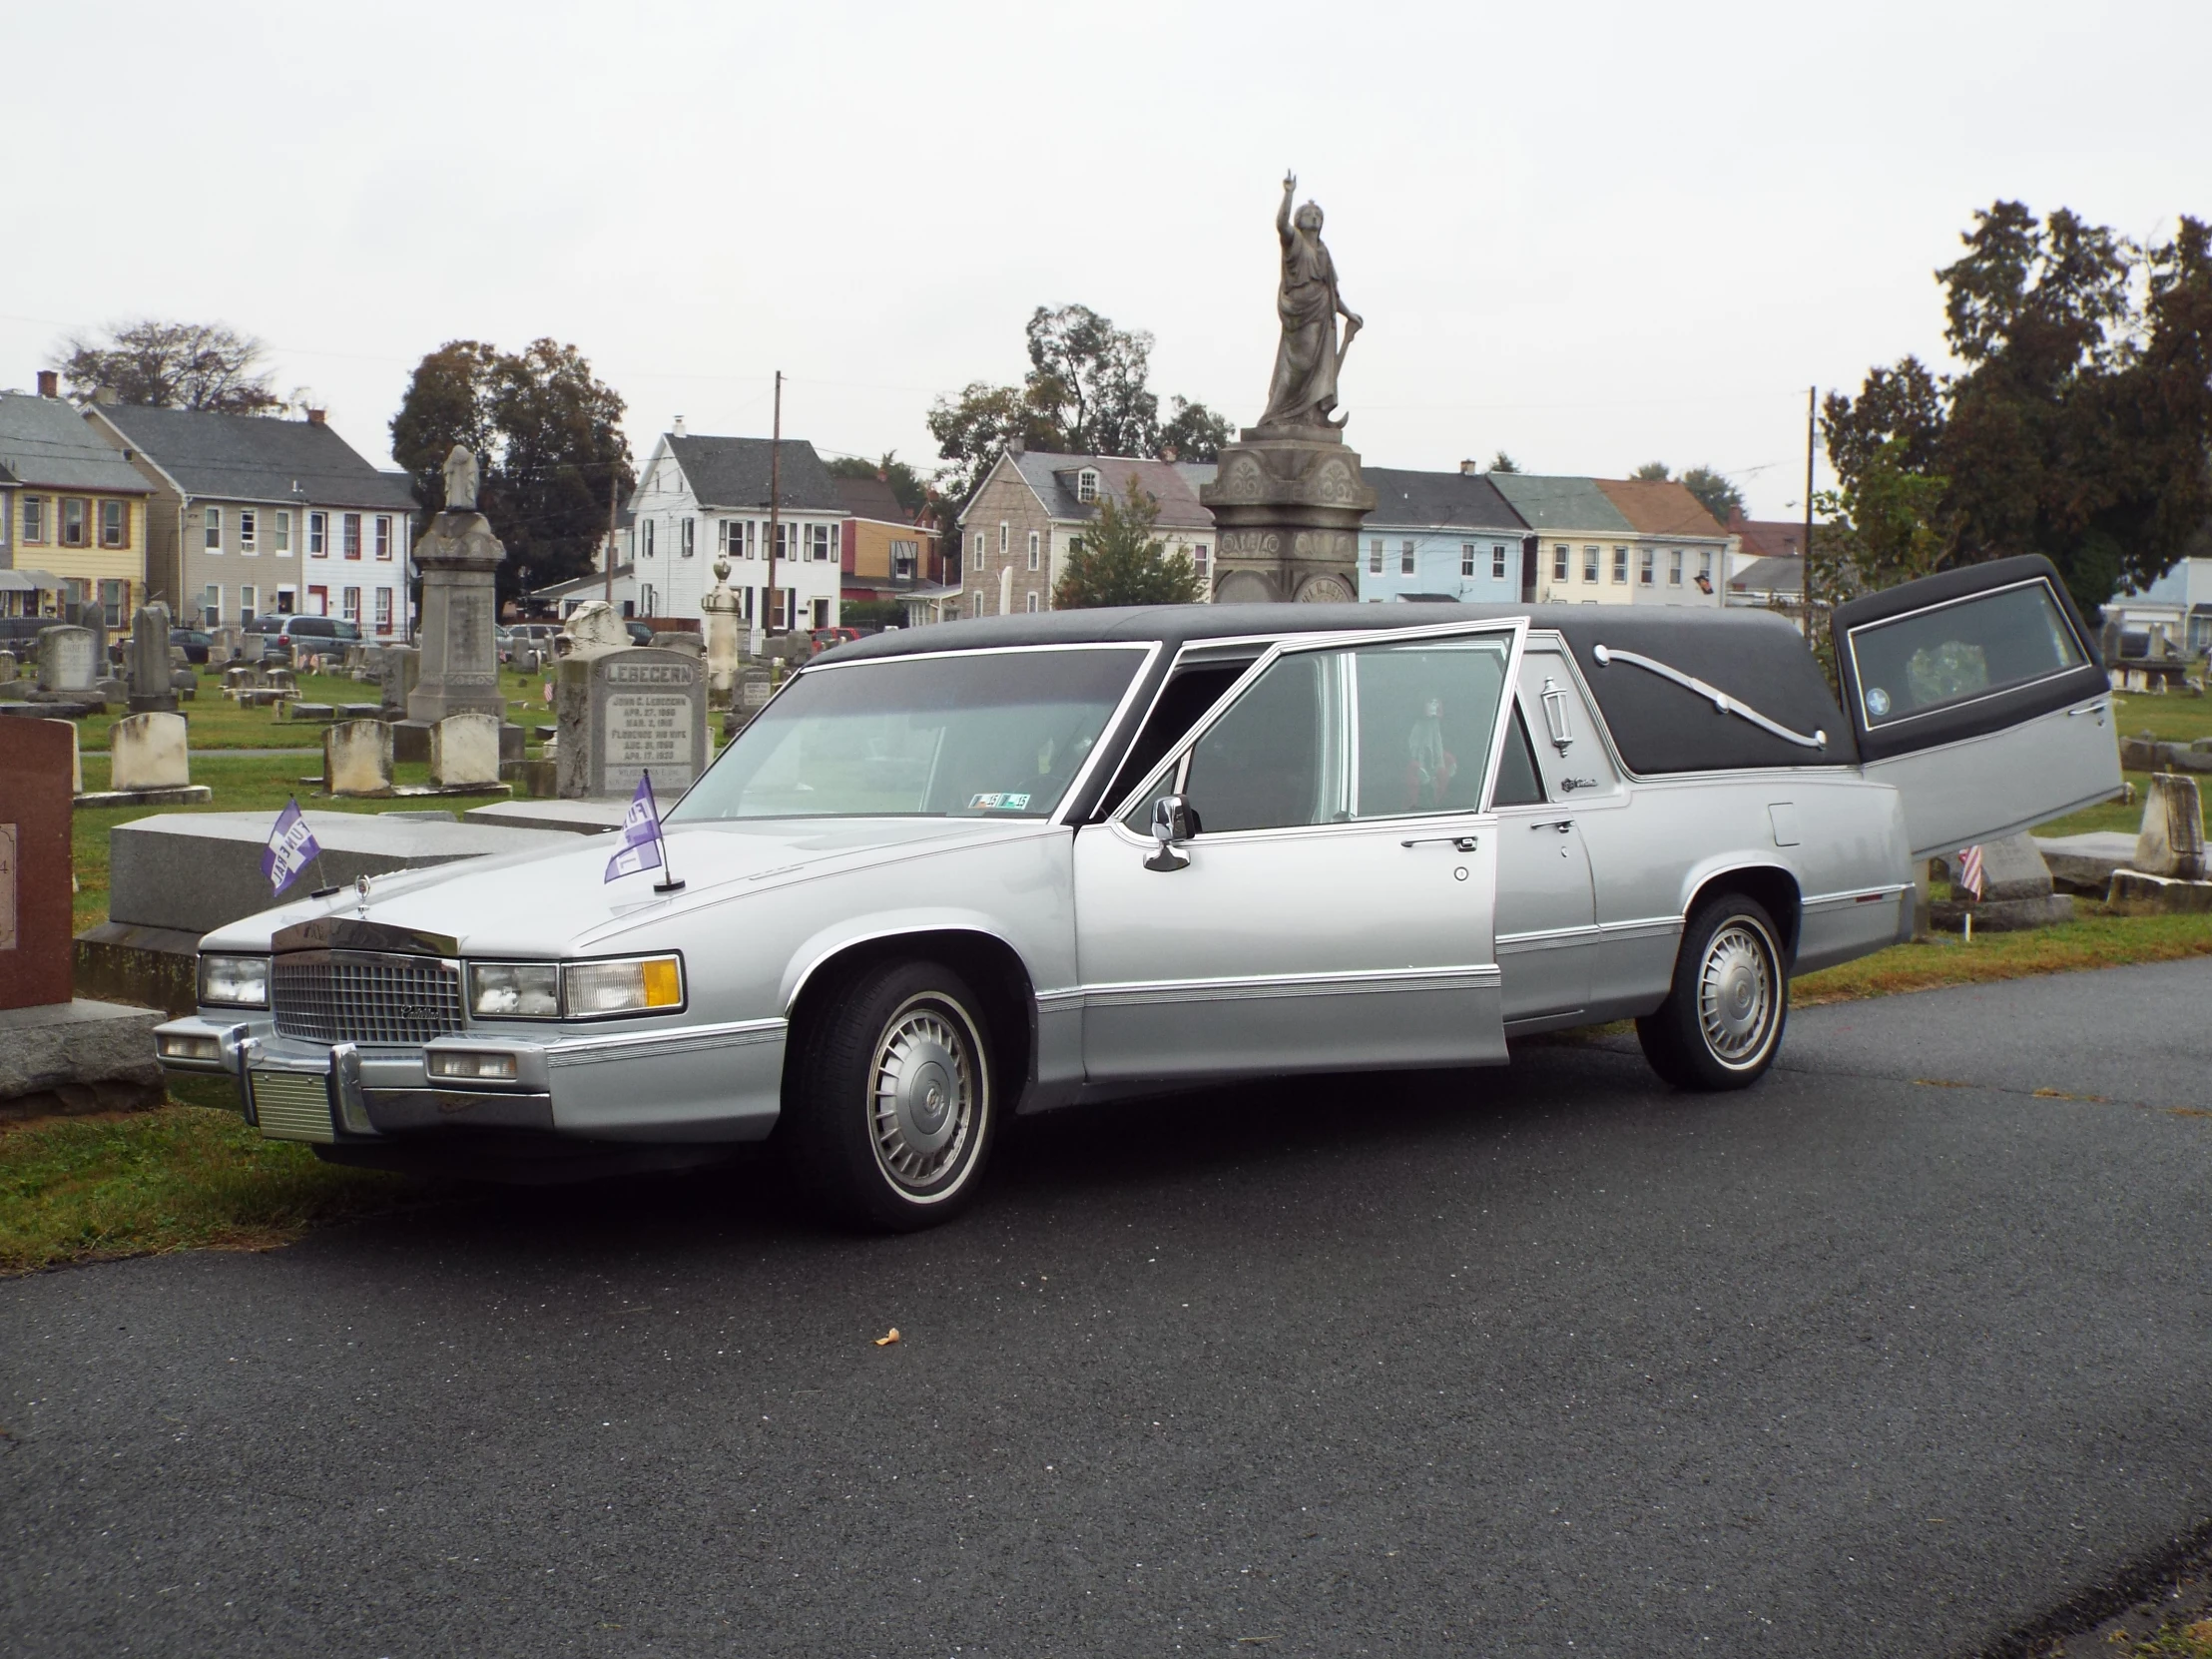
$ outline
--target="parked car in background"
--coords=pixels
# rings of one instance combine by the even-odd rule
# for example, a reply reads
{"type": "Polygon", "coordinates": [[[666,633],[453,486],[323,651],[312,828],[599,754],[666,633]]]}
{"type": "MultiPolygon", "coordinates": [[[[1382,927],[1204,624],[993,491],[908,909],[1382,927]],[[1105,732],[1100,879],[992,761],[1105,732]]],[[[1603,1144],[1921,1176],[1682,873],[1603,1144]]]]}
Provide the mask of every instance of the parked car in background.
{"type": "Polygon", "coordinates": [[[1791,978],[1912,936],[1915,860],[2009,834],[2114,795],[2121,784],[2111,697],[2096,647],[2050,563],[2023,557],[1951,571],[1838,607],[1832,622],[1845,708],[1793,626],[1771,612],[1575,606],[1187,605],[991,617],[869,637],[805,665],[666,814],[663,857],[619,874],[612,835],[546,851],[390,873],[223,926],[201,941],[199,1013],[157,1028],[158,1057],[170,1070],[234,1078],[249,1121],[336,1162],[398,1168],[548,1169],[555,1153],[661,1167],[773,1135],[828,1206],[863,1226],[909,1230],[949,1216],[972,1197],[1001,1117],[1227,1078],[1503,1064],[1516,1037],[1630,1017],[1651,1067],[1681,1089],[1739,1090],[1760,1080],[1783,1044],[1791,978]]]}
{"type": "Polygon", "coordinates": [[[508,625],[500,631],[500,660],[504,663],[513,663],[521,652],[534,651],[549,660],[554,654],[554,641],[563,630],[559,623],[523,622],[508,625]]]}
{"type": "Polygon", "coordinates": [[[343,619],[293,614],[260,616],[245,627],[250,638],[245,650],[249,657],[256,655],[254,640],[259,639],[259,656],[264,660],[297,661],[301,656],[318,653],[339,654],[346,646],[361,643],[363,637],[357,624],[343,619]]]}
{"type": "Polygon", "coordinates": [[[173,649],[180,651],[189,663],[203,665],[208,663],[213,641],[212,636],[207,630],[177,627],[170,630],[170,643],[173,649]]]}
{"type": "Polygon", "coordinates": [[[625,631],[634,646],[651,646],[653,639],[653,630],[649,623],[633,618],[624,620],[625,631]]]}
{"type": "Polygon", "coordinates": [[[810,634],[815,655],[839,645],[858,640],[861,636],[857,629],[843,626],[814,628],[810,634]]]}

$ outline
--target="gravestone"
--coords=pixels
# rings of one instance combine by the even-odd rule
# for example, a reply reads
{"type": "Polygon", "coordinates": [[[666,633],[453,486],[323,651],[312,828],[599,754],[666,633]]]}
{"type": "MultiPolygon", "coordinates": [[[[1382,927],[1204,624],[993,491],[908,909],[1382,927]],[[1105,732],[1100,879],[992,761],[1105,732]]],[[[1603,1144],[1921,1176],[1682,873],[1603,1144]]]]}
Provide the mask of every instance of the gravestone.
{"type": "Polygon", "coordinates": [[[245,637],[244,628],[235,624],[224,624],[212,629],[209,662],[212,666],[220,666],[242,657],[245,637]]]}
{"type": "Polygon", "coordinates": [[[695,780],[707,760],[706,678],[702,661],[694,654],[651,648],[630,648],[581,658],[567,657],[557,667],[557,788],[563,799],[631,795],[644,772],[651,771],[658,799],[672,800],[695,780]]]}
{"type": "Polygon", "coordinates": [[[2208,873],[2206,842],[2198,782],[2194,777],[2157,772],[2151,776],[2139,836],[2131,867],[2141,873],[2193,881],[2203,880],[2208,873]]]}
{"type": "Polygon", "coordinates": [[[566,619],[562,632],[554,639],[556,659],[593,655],[599,652],[631,648],[631,642],[622,618],[604,600],[586,601],[566,619]]]}
{"type": "Polygon", "coordinates": [[[0,684],[10,683],[16,680],[18,676],[19,666],[17,657],[11,652],[0,651],[0,684]]]}
{"type": "Polygon", "coordinates": [[[42,629],[37,641],[38,683],[40,691],[48,694],[86,696],[93,692],[99,669],[94,631],[80,625],[66,624],[42,629]]]}
{"type": "Polygon", "coordinates": [[[0,1010],[70,1002],[72,994],[70,930],[73,883],[71,853],[73,727],[47,720],[0,720],[0,1010]]]}
{"type": "Polygon", "coordinates": [[[160,712],[134,714],[115,722],[110,734],[110,789],[112,793],[183,788],[190,785],[187,723],[180,714],[160,712]]]}
{"type": "Polygon", "coordinates": [[[136,609],[126,661],[129,687],[128,706],[133,715],[158,712],[174,714],[177,704],[171,671],[170,614],[167,605],[155,603],[136,609]]]}
{"type": "Polygon", "coordinates": [[[326,794],[341,796],[382,796],[391,794],[393,761],[392,728],[382,720],[334,723],[325,734],[323,787],[326,794]]]}
{"type": "Polygon", "coordinates": [[[771,668],[766,663],[751,663],[741,669],[734,684],[725,727],[726,738],[735,734],[749,724],[768,703],[775,693],[776,685],[771,668]]]}
{"type": "Polygon", "coordinates": [[[406,699],[407,722],[426,726],[455,713],[478,712],[501,718],[505,709],[498,681],[495,574],[506,553],[487,520],[475,509],[474,488],[461,488],[456,479],[475,465],[458,447],[448,462],[448,507],[434,516],[414,548],[415,564],[422,574],[419,677],[406,699]]]}
{"type": "Polygon", "coordinates": [[[495,786],[500,782],[500,720],[490,715],[465,713],[446,717],[430,729],[429,748],[431,782],[438,787],[495,786]]]}
{"type": "Polygon", "coordinates": [[[2057,892],[2036,838],[2023,833],[1982,843],[1982,892],[1977,899],[1958,888],[1959,862],[1955,856],[1935,861],[1944,865],[1946,877],[1952,884],[1952,898],[1932,905],[1932,922],[1938,927],[1957,931],[1970,911],[1976,931],[2022,931],[2072,919],[2072,895],[2057,892]]]}
{"type": "Polygon", "coordinates": [[[383,710],[395,718],[406,714],[409,698],[417,683],[420,665],[420,654],[412,647],[393,646],[384,648],[374,665],[383,710]]]}

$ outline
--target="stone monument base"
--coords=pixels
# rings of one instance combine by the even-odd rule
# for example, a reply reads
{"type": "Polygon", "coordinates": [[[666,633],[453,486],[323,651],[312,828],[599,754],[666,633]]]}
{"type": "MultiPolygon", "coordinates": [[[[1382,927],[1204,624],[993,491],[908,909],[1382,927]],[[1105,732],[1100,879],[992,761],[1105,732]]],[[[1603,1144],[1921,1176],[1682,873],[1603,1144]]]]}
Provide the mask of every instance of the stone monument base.
{"type": "Polygon", "coordinates": [[[166,1098],[162,1074],[154,1055],[153,1029],[166,1015],[155,1009],[80,999],[0,1011],[0,1120],[67,1113],[151,1109],[166,1098]]]}
{"type": "Polygon", "coordinates": [[[1358,532],[1379,499],[1362,477],[1361,458],[1332,428],[1246,428],[1238,442],[1222,450],[1216,478],[1199,493],[1216,522],[1214,599],[1222,603],[1283,601],[1349,603],[1358,598],[1358,532]]]}
{"type": "MultiPolygon", "coordinates": [[[[390,721],[394,763],[417,762],[428,764],[430,756],[430,729],[436,722],[412,719],[390,721]]],[[[502,763],[523,760],[526,737],[523,727],[503,720],[500,729],[500,758],[502,763]]]]}

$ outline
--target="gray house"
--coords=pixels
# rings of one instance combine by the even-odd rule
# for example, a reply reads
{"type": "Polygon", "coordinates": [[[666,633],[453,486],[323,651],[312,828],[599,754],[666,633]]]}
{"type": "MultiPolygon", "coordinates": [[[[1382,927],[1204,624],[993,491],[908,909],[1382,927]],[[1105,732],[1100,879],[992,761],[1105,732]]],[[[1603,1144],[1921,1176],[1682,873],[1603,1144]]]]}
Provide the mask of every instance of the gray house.
{"type": "Polygon", "coordinates": [[[83,417],[154,486],[148,510],[148,586],[173,596],[179,616],[211,626],[273,614],[323,615],[353,621],[368,639],[406,635],[407,559],[416,504],[406,475],[381,471],[346,444],[315,409],[302,420],[94,403],[83,417]]]}

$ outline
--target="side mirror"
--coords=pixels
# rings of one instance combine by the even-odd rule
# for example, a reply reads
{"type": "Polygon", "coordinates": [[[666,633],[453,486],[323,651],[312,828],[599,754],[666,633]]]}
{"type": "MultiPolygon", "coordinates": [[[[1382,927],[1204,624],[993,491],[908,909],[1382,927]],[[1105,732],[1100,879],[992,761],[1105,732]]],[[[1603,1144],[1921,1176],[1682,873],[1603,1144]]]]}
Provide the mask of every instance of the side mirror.
{"type": "Polygon", "coordinates": [[[1565,692],[1552,680],[1547,678],[1540,694],[1541,706],[1550,741],[1562,756],[1574,740],[1565,692]]]}
{"type": "Polygon", "coordinates": [[[1174,850],[1176,843],[1190,839],[1194,831],[1193,818],[1186,797],[1169,794],[1154,801],[1151,829],[1158,847],[1154,855],[1145,861],[1145,868],[1158,871],[1178,870],[1189,866],[1189,857],[1174,850]]]}

